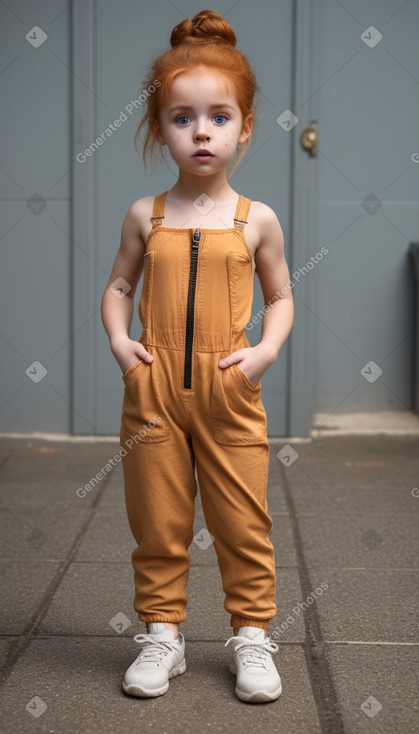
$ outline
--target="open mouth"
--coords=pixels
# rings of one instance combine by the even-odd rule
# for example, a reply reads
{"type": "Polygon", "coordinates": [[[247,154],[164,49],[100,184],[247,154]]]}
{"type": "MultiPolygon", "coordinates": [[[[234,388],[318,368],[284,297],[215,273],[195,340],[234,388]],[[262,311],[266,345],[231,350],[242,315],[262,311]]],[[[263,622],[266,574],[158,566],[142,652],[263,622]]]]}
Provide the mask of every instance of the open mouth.
{"type": "Polygon", "coordinates": [[[208,159],[214,157],[209,151],[202,151],[194,154],[193,157],[198,158],[208,159]]]}

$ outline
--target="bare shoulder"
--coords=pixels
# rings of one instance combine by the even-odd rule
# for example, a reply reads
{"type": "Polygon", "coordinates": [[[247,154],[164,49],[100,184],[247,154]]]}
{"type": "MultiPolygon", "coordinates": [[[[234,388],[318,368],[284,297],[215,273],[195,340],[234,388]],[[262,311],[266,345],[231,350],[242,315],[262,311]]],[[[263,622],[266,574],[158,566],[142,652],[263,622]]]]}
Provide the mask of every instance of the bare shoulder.
{"type": "Polygon", "coordinates": [[[277,226],[281,227],[277,216],[275,211],[269,206],[259,201],[252,201],[252,203],[249,212],[249,219],[251,214],[254,221],[254,225],[260,228],[265,228],[276,224],[277,226]]]}
{"type": "Polygon", "coordinates": [[[284,240],[282,228],[276,213],[271,207],[259,201],[253,201],[249,210],[249,220],[258,232],[259,246],[275,245],[280,247],[284,245],[284,240]]]}
{"type": "Polygon", "coordinates": [[[146,241],[148,234],[148,230],[147,226],[151,218],[155,196],[145,196],[133,202],[130,206],[126,214],[126,219],[131,225],[136,227],[140,235],[144,242],[146,241]]]}

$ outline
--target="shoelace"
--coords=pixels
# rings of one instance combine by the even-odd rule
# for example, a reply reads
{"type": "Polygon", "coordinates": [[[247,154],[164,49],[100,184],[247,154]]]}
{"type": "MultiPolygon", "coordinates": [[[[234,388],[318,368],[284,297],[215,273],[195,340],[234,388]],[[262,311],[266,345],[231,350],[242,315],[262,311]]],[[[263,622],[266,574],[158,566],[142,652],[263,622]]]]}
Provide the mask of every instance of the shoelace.
{"type": "Polygon", "coordinates": [[[264,667],[268,670],[266,663],[266,656],[268,652],[276,652],[279,650],[279,646],[275,643],[271,641],[269,637],[266,637],[263,642],[254,642],[245,636],[239,635],[235,635],[227,640],[225,647],[232,641],[243,640],[234,646],[245,668],[249,666],[257,666],[264,667]]]}
{"type": "Polygon", "coordinates": [[[171,641],[157,641],[153,634],[140,633],[140,634],[135,635],[133,639],[140,644],[148,643],[147,647],[142,650],[137,661],[137,665],[143,662],[154,662],[159,665],[161,661],[161,654],[168,655],[169,651],[173,653],[173,647],[174,643],[180,644],[178,639],[171,641]]]}

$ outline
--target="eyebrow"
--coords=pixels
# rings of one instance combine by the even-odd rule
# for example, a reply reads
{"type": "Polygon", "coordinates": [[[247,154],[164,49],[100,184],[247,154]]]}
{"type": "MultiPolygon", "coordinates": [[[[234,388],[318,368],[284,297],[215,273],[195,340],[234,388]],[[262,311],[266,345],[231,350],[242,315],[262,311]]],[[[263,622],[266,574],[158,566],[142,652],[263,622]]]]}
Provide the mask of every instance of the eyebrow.
{"type": "MultiPolygon", "coordinates": [[[[221,102],[219,103],[211,104],[210,109],[223,107],[221,108],[229,108],[234,111],[234,107],[225,102],[221,102]]],[[[186,105],[179,105],[177,106],[173,107],[169,110],[169,114],[176,110],[192,110],[193,108],[192,106],[186,105]]]]}

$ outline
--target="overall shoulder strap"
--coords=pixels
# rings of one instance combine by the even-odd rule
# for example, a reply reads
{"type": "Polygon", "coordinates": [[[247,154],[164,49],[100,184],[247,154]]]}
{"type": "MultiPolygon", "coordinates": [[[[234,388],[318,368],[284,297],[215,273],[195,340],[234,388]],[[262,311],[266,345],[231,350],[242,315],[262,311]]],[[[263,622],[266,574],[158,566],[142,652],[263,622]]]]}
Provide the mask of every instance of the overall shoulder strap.
{"type": "Polygon", "coordinates": [[[153,228],[154,227],[161,224],[164,217],[164,210],[165,202],[167,194],[167,190],[161,194],[155,197],[154,201],[153,212],[151,218],[153,228]]]}
{"type": "Polygon", "coordinates": [[[234,227],[244,232],[244,226],[247,222],[247,218],[249,209],[250,208],[251,200],[247,198],[240,194],[239,197],[234,218],[234,227]]]}

